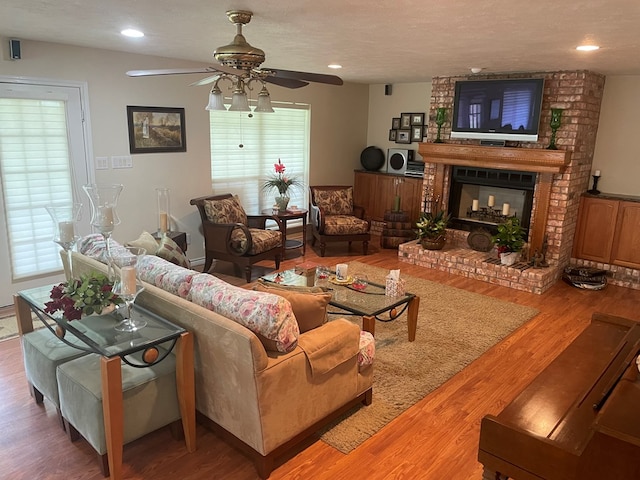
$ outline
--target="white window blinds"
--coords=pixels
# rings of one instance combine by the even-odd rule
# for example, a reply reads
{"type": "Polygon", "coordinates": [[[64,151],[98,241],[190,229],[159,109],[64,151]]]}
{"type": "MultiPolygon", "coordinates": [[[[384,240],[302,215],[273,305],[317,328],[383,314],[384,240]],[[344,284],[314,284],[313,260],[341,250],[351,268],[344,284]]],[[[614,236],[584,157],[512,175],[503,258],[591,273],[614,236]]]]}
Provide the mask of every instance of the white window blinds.
{"type": "Polygon", "coordinates": [[[64,100],[42,100],[11,98],[0,98],[0,171],[2,179],[2,189],[6,218],[6,225],[13,279],[20,279],[61,270],[58,245],[52,242],[52,222],[44,206],[71,203],[73,198],[69,154],[66,110],[64,100]]]}
{"type": "Polygon", "coordinates": [[[275,174],[274,164],[280,159],[286,168],[285,174],[300,181],[302,187],[290,189],[290,206],[294,205],[304,209],[307,204],[309,153],[310,111],[308,106],[287,106],[274,107],[275,113],[255,113],[250,116],[245,112],[210,111],[211,133],[211,155],[212,189],[215,194],[228,193],[238,194],[247,214],[259,214],[262,210],[272,208],[277,191],[264,191],[261,187],[266,180],[275,174]]]}

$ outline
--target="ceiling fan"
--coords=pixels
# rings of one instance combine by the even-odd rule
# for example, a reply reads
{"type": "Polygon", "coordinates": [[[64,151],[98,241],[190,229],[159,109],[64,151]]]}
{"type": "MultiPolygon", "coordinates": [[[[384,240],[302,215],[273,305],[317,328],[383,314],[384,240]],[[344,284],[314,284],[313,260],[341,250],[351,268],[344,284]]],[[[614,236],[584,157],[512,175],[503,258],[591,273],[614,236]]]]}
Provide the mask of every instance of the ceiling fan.
{"type": "Polygon", "coordinates": [[[233,100],[229,110],[244,111],[249,111],[245,87],[251,89],[250,83],[258,82],[262,85],[262,89],[258,95],[258,106],[256,111],[273,111],[270,105],[269,94],[264,83],[268,83],[288,88],[298,88],[306,86],[311,82],[335,85],[342,85],[343,81],[339,76],[332,75],[303,72],[271,68],[265,69],[259,67],[266,60],[264,51],[249,44],[242,33],[242,27],[250,22],[253,12],[240,10],[233,10],[225,12],[229,20],[236,26],[236,34],[232,43],[218,48],[213,53],[216,62],[209,66],[198,68],[159,69],[153,70],[136,70],[128,71],[127,75],[132,77],[181,74],[201,74],[206,73],[213,74],[190,85],[198,85],[214,83],[207,109],[220,110],[226,109],[222,103],[223,99],[222,94],[218,86],[218,81],[226,79],[233,83],[233,100]]]}

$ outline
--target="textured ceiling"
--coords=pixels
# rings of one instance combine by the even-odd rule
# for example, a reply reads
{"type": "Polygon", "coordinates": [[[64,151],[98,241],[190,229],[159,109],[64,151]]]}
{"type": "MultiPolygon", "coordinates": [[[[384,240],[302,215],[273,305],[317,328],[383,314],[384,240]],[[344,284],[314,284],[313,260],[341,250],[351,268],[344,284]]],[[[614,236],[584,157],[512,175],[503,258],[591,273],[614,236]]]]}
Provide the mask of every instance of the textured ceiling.
{"type": "MultiPolygon", "coordinates": [[[[427,82],[431,77],[467,74],[471,66],[483,68],[483,72],[549,71],[586,69],[605,74],[640,74],[640,0],[549,1],[487,0],[398,0],[385,2],[368,0],[224,0],[3,0],[0,4],[0,35],[9,38],[45,41],[190,60],[207,64],[214,49],[230,43],[236,28],[226,19],[225,10],[246,9],[254,12],[253,20],[243,29],[248,43],[265,50],[267,58],[263,66],[320,73],[336,73],[346,81],[365,83],[427,82]],[[118,31],[128,27],[140,28],[147,35],[141,39],[126,39],[118,31]],[[595,43],[603,47],[594,53],[577,52],[574,47],[582,43],[595,43]],[[345,66],[341,71],[330,71],[327,65],[335,62],[345,66]]],[[[155,68],[148,64],[139,68],[155,68]]]]}

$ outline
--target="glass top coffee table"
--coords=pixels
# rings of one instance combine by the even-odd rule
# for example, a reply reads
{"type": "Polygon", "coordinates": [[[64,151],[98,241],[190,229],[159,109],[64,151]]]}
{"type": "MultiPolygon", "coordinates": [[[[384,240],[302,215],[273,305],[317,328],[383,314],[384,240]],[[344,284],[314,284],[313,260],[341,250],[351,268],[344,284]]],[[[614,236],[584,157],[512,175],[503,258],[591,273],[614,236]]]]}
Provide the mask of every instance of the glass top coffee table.
{"type": "MultiPolygon", "coordinates": [[[[407,310],[408,340],[414,342],[416,334],[419,305],[420,298],[416,295],[409,292],[399,296],[385,296],[385,285],[369,282],[364,290],[357,290],[349,284],[334,283],[331,279],[327,290],[333,295],[329,304],[352,314],[362,316],[363,320],[363,329],[375,335],[375,321],[387,322],[395,320],[407,310]]],[[[261,277],[263,281],[289,286],[309,286],[309,281],[313,286],[313,279],[296,273],[293,269],[275,273],[261,277]]]]}

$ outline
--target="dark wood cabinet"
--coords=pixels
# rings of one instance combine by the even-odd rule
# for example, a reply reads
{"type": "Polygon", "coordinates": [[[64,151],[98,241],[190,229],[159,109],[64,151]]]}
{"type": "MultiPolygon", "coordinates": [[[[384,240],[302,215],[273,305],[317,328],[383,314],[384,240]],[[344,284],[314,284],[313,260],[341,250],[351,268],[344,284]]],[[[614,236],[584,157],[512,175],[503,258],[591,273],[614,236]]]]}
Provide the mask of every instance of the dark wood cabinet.
{"type": "Polygon", "coordinates": [[[583,196],[581,199],[573,256],[577,258],[632,268],[640,268],[640,202],[629,201],[613,198],[589,196],[583,196]]]}
{"type": "Polygon", "coordinates": [[[421,178],[389,174],[378,172],[355,171],[354,188],[354,203],[365,208],[367,217],[372,220],[383,221],[385,211],[393,210],[395,198],[400,197],[400,209],[407,213],[411,223],[415,222],[419,217],[421,209],[421,199],[423,179],[421,178]]]}

